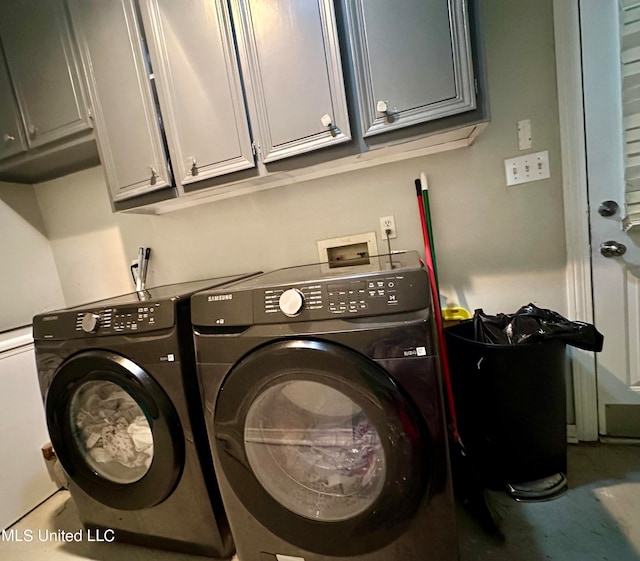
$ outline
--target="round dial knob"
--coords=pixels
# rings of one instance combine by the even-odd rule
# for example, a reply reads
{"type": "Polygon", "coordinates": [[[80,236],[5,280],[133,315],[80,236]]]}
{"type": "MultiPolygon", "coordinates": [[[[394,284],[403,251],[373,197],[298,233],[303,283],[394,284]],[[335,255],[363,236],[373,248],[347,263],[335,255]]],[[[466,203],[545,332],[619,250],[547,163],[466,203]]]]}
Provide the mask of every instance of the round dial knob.
{"type": "Polygon", "coordinates": [[[89,333],[94,333],[98,329],[100,322],[100,318],[99,314],[93,313],[85,313],[82,318],[81,327],[84,332],[89,333]]]}
{"type": "Polygon", "coordinates": [[[279,307],[284,314],[289,317],[295,317],[301,312],[304,306],[304,296],[300,290],[292,288],[284,291],[279,299],[279,307]]]}

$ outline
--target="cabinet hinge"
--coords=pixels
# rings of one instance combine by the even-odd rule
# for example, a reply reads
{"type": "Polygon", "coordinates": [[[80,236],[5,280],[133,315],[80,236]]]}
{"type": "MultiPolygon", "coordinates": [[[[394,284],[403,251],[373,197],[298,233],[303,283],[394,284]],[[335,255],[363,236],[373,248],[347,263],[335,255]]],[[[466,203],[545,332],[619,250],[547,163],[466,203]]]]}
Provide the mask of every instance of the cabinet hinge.
{"type": "Polygon", "coordinates": [[[261,157],[261,148],[259,142],[258,142],[254,140],[251,144],[252,150],[253,155],[261,157]]]}

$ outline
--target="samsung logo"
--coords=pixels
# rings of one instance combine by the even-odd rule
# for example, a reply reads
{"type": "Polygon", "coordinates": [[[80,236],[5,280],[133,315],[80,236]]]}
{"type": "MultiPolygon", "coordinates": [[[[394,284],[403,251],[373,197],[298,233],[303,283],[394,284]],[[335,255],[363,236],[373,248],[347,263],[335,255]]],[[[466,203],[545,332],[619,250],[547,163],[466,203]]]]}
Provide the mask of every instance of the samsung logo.
{"type": "Polygon", "coordinates": [[[42,318],[43,321],[54,321],[59,319],[59,316],[55,315],[53,316],[47,316],[42,318]]]}
{"type": "Polygon", "coordinates": [[[222,294],[218,295],[211,295],[207,297],[208,302],[224,301],[233,299],[233,295],[231,294],[222,294]]]}

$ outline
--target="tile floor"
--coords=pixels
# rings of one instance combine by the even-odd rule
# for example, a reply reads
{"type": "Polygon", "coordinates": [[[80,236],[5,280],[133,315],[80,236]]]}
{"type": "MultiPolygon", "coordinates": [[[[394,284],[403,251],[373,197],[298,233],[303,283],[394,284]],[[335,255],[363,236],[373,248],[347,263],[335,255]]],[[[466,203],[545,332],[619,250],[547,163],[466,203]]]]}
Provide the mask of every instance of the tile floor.
{"type": "Polygon", "coordinates": [[[488,499],[502,530],[503,539],[488,536],[478,530],[478,525],[463,511],[459,509],[460,558],[464,561],[640,561],[640,445],[581,444],[568,447],[568,472],[569,492],[556,500],[539,503],[518,503],[501,493],[491,493],[488,499]]]}
{"type": "MultiPolygon", "coordinates": [[[[582,444],[568,447],[570,492],[558,499],[543,503],[517,503],[502,493],[489,493],[488,500],[500,525],[503,537],[489,536],[483,532],[476,521],[462,507],[458,508],[458,527],[461,561],[640,561],[640,445],[582,444]]],[[[30,543],[8,539],[7,531],[0,538],[0,560],[5,561],[63,561],[89,559],[105,561],[197,561],[205,558],[160,551],[117,543],[59,542],[38,539],[38,532],[63,530],[76,533],[81,527],[73,502],[66,491],[60,491],[12,527],[16,535],[25,535],[25,530],[32,530],[34,537],[30,543]]]]}

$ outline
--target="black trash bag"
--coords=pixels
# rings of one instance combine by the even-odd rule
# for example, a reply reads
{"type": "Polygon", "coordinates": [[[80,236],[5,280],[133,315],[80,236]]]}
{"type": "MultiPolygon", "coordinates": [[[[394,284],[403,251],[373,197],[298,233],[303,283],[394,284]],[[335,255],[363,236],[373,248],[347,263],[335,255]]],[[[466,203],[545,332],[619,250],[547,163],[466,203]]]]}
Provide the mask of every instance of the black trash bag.
{"type": "Polygon", "coordinates": [[[476,341],[491,344],[509,344],[514,345],[552,339],[561,340],[567,344],[581,349],[598,352],[602,350],[604,337],[592,324],[568,320],[556,312],[538,307],[531,303],[522,307],[514,314],[499,314],[494,316],[485,314],[481,308],[474,312],[474,335],[476,341]]]}

